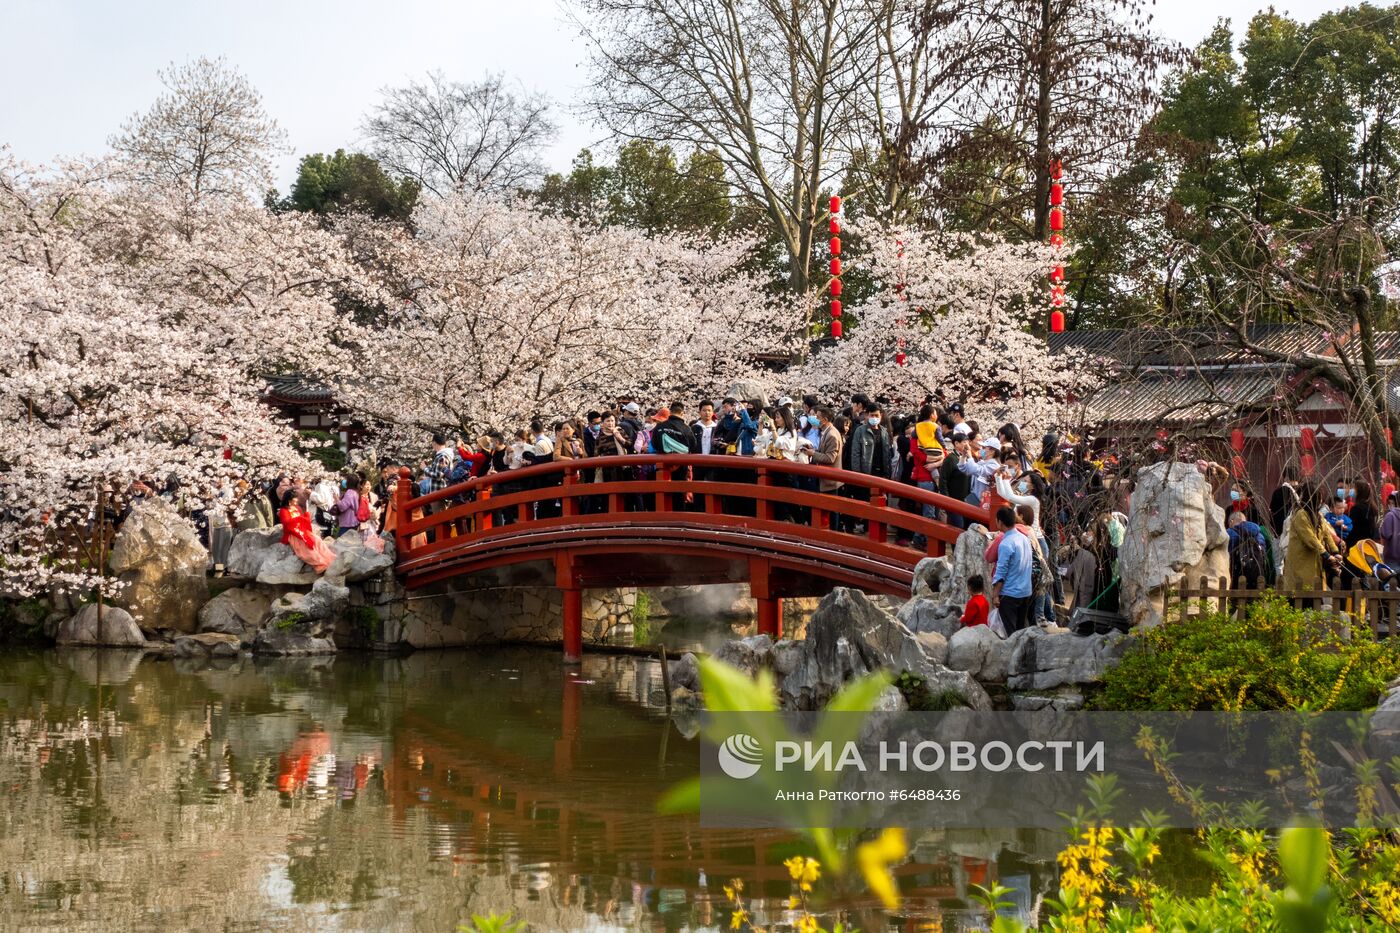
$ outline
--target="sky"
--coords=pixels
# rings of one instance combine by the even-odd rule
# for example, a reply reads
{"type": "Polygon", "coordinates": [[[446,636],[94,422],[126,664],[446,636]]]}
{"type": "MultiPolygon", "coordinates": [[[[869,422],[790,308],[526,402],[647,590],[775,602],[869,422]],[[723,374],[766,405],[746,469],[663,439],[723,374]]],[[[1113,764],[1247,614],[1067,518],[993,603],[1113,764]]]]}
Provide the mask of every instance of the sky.
{"type": "MultiPolygon", "coordinates": [[[[545,158],[552,168],[565,169],[579,148],[599,143],[606,136],[572,109],[587,78],[585,42],[576,35],[561,0],[237,0],[3,0],[5,24],[0,39],[0,139],[19,159],[40,164],[61,157],[102,154],[108,137],[133,113],[147,108],[161,91],[157,69],[200,56],[226,56],[262,93],[267,110],[287,132],[293,152],[277,161],[278,187],[287,190],[300,155],[361,145],[360,120],[378,99],[378,91],[436,69],[456,80],[473,80],[498,71],[524,87],[546,93],[555,102],[561,133],[545,158]]],[[[1231,18],[1237,33],[1266,0],[1166,0],[1157,4],[1153,26],[1165,36],[1194,46],[1220,16],[1231,18]]],[[[1347,4],[1330,0],[1291,0],[1277,4],[1278,9],[1304,21],[1347,4]]]]}

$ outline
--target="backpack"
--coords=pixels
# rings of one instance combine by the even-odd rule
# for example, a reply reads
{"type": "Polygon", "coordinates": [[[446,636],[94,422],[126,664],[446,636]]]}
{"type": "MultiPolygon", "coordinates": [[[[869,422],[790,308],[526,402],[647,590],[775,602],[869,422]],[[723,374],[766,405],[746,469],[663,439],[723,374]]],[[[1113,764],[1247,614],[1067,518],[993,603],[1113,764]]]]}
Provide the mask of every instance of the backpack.
{"type": "Polygon", "coordinates": [[[659,427],[660,437],[660,446],[663,454],[690,454],[690,446],[683,440],[675,436],[675,431],[667,427],[659,427]]]}
{"type": "Polygon", "coordinates": [[[371,516],[371,509],[369,499],[367,495],[360,495],[357,511],[357,521],[361,523],[367,522],[371,516]]]}
{"type": "Polygon", "coordinates": [[[1231,555],[1235,576],[1243,577],[1247,580],[1263,580],[1267,559],[1264,547],[1260,542],[1257,534],[1240,532],[1237,536],[1236,547],[1231,555]]]}
{"type": "Polygon", "coordinates": [[[448,481],[450,485],[454,485],[467,481],[472,475],[472,460],[462,457],[456,458],[448,476],[448,481]]]}

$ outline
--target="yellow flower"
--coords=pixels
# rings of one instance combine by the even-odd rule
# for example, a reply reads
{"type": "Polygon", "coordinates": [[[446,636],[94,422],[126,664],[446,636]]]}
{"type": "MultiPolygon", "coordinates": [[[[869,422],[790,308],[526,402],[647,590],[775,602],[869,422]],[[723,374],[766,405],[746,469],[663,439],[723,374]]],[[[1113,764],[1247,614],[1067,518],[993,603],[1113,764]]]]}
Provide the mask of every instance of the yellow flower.
{"type": "Polygon", "coordinates": [[[813,883],[818,879],[820,873],[820,865],[815,859],[798,856],[785,860],[784,865],[788,868],[791,878],[798,883],[801,890],[805,892],[811,892],[813,883]]]}
{"type": "Polygon", "coordinates": [[[798,919],[796,926],[798,933],[820,933],[820,928],[818,923],[816,917],[810,914],[805,914],[798,919]]]}
{"type": "Polygon", "coordinates": [[[904,831],[897,828],[888,828],[875,840],[861,844],[857,851],[857,859],[869,888],[881,901],[887,909],[895,909],[899,903],[898,892],[889,867],[907,856],[908,849],[904,831]]]}
{"type": "Polygon", "coordinates": [[[730,928],[734,930],[740,930],[748,919],[748,914],[742,907],[734,911],[731,917],[730,928]]]}

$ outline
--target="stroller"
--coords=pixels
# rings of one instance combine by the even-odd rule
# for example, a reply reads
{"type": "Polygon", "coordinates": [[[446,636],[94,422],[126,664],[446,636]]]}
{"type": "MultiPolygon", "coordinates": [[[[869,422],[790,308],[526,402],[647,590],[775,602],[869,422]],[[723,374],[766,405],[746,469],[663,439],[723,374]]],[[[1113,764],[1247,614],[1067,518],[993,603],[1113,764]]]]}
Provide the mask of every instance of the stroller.
{"type": "MultiPolygon", "coordinates": [[[[1400,592],[1400,575],[1396,569],[1385,563],[1376,542],[1369,540],[1362,540],[1352,547],[1346,555],[1346,564],[1363,580],[1366,589],[1387,592],[1400,592]]],[[[1396,604],[1389,600],[1370,600],[1375,606],[1354,606],[1353,611],[1365,619],[1369,619],[1370,626],[1377,637],[1395,635],[1398,620],[1395,618],[1396,604]]]]}
{"type": "Polygon", "coordinates": [[[1386,591],[1400,591],[1400,573],[1384,562],[1378,544],[1371,540],[1362,540],[1352,547],[1346,555],[1347,564],[1357,572],[1368,584],[1365,588],[1386,591]]]}

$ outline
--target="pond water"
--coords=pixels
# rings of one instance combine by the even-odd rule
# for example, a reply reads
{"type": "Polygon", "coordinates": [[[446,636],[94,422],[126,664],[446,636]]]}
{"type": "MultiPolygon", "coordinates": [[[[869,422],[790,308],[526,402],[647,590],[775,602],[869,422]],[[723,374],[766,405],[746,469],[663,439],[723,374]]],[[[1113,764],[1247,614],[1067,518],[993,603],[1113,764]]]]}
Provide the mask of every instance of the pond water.
{"type": "MultiPolygon", "coordinates": [[[[350,654],[316,660],[243,660],[205,668],[118,651],[51,651],[0,655],[0,928],[29,930],[453,930],[476,914],[509,912],[535,930],[728,929],[723,885],[737,877],[757,896],[756,917],[780,924],[789,887],[782,860],[799,850],[795,839],[771,832],[702,829],[693,816],[656,816],[653,805],[663,790],[698,771],[698,748],[665,716],[658,663],[647,658],[589,655],[581,668],[566,669],[552,650],[421,652],[397,658],[350,654]]],[[[970,883],[997,879],[1019,891],[1024,906],[1051,881],[1045,860],[1059,839],[965,832],[916,834],[913,856],[897,873],[907,902],[900,917],[881,917],[860,903],[846,905],[861,929],[977,929],[982,924],[963,899],[970,883]],[[1011,850],[1042,853],[1030,864],[1011,850]]]]}

